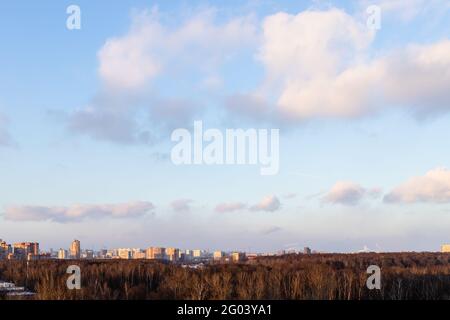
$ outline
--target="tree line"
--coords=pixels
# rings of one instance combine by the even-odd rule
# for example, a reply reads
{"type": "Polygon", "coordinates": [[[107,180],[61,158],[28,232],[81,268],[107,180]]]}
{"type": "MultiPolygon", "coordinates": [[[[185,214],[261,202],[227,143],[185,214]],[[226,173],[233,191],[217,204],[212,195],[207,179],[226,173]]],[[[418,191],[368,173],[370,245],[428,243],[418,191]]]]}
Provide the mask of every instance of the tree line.
{"type": "Polygon", "coordinates": [[[24,286],[37,293],[33,298],[42,300],[79,299],[99,299],[103,300],[116,299],[186,299],[193,300],[218,299],[246,300],[261,299],[292,299],[359,300],[450,299],[450,255],[438,253],[389,253],[383,254],[366,253],[362,254],[335,254],[291,255],[267,257],[260,257],[255,260],[236,264],[212,264],[196,269],[184,267],[180,265],[144,260],[87,260],[71,261],[53,260],[31,261],[0,261],[0,280],[13,282],[18,286],[24,286]],[[76,264],[81,268],[81,290],[67,290],[66,281],[69,276],[66,272],[68,266],[76,264]],[[369,275],[365,272],[370,265],[378,265],[381,269],[381,290],[369,290],[365,284],[369,275]]]}

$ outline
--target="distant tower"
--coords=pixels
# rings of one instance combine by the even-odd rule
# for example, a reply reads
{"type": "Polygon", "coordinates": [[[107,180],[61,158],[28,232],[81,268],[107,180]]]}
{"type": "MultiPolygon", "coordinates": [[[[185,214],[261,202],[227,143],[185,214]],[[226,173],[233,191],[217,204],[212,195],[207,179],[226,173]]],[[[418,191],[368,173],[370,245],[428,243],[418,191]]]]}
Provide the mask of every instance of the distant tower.
{"type": "Polygon", "coordinates": [[[80,259],[80,255],[81,251],[80,246],[80,241],[78,240],[74,240],[71,245],[70,250],[70,254],[71,258],[76,259],[80,259]]]}
{"type": "Polygon", "coordinates": [[[58,252],[58,259],[67,259],[67,251],[63,249],[60,249],[58,252]]]}

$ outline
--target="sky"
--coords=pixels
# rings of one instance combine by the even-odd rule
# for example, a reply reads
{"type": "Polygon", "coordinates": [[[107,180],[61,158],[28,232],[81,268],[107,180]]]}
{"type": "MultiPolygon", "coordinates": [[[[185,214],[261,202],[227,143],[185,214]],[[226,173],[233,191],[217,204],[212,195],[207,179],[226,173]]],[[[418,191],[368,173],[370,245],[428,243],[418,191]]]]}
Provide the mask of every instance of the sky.
{"type": "Polygon", "coordinates": [[[438,251],[441,245],[450,242],[450,148],[446,147],[450,131],[450,1],[401,0],[345,1],[139,1],[19,1],[0,3],[0,219],[0,237],[9,242],[38,241],[44,249],[66,248],[77,237],[84,248],[169,246],[189,248],[255,251],[260,252],[310,248],[327,252],[355,252],[364,248],[376,251],[438,251]],[[279,171],[273,175],[261,175],[259,165],[175,165],[171,159],[173,130],[184,128],[192,133],[194,121],[201,121],[205,129],[279,129],[279,171]],[[72,4],[80,9],[80,30],[66,27],[73,13],[65,11],[72,4]],[[379,9],[379,17],[369,9],[379,9]]]}

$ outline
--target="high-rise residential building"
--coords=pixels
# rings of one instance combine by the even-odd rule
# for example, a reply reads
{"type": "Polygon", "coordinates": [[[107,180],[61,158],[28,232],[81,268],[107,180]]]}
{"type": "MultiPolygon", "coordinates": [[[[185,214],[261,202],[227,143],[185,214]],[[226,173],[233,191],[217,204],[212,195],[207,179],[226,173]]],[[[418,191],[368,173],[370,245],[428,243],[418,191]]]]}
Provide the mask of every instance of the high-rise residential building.
{"type": "Polygon", "coordinates": [[[157,247],[149,247],[146,251],[146,258],[149,259],[156,259],[161,260],[166,259],[166,250],[165,248],[157,247]]]}
{"type": "Polygon", "coordinates": [[[202,256],[202,250],[198,249],[194,250],[192,250],[192,257],[195,258],[201,258],[202,256]]]}
{"type": "Polygon", "coordinates": [[[145,259],[146,257],[146,252],[144,250],[138,249],[132,249],[132,258],[135,259],[145,259]]]}
{"type": "Polygon", "coordinates": [[[1,239],[0,240],[0,259],[5,259],[9,256],[8,255],[12,253],[12,249],[11,245],[6,243],[6,242],[1,239]]]}
{"type": "Polygon", "coordinates": [[[88,249],[86,250],[85,251],[85,258],[88,259],[94,259],[94,251],[92,249],[88,249]]]}
{"type": "Polygon", "coordinates": [[[116,250],[107,250],[106,257],[104,258],[110,259],[115,258],[113,257],[117,254],[116,250]]]}
{"type": "Polygon", "coordinates": [[[443,253],[450,253],[450,244],[444,244],[443,246],[442,244],[441,251],[443,253]]]}
{"type": "Polygon", "coordinates": [[[101,249],[98,253],[98,257],[102,259],[108,258],[107,257],[108,250],[106,249],[101,249]]]}
{"type": "Polygon", "coordinates": [[[80,259],[81,255],[81,248],[80,241],[78,240],[74,240],[71,245],[70,250],[70,258],[75,259],[80,259]]]}
{"type": "Polygon", "coordinates": [[[131,259],[132,255],[132,250],[128,248],[121,248],[117,249],[117,254],[120,259],[131,259]]]}
{"type": "Polygon", "coordinates": [[[167,248],[166,251],[166,256],[168,260],[173,262],[178,261],[180,252],[180,250],[176,248],[167,248]]]}
{"type": "Polygon", "coordinates": [[[39,243],[31,242],[22,242],[20,243],[14,243],[13,246],[13,251],[12,249],[15,258],[20,259],[31,259],[39,255],[39,243]]]}
{"type": "Polygon", "coordinates": [[[60,249],[58,252],[58,259],[67,259],[68,257],[68,255],[67,250],[63,249],[60,249]]]}
{"type": "Polygon", "coordinates": [[[179,260],[180,259],[182,261],[191,261],[193,257],[193,250],[183,250],[185,251],[180,250],[179,260]]]}
{"type": "Polygon", "coordinates": [[[30,243],[31,248],[31,252],[29,252],[36,256],[38,256],[40,254],[39,243],[35,242],[36,243],[30,243]]]}
{"type": "Polygon", "coordinates": [[[244,261],[246,256],[245,253],[241,252],[233,252],[231,255],[231,260],[234,262],[239,262],[244,261]]]}
{"type": "Polygon", "coordinates": [[[223,257],[224,259],[225,253],[222,251],[214,251],[213,255],[213,259],[216,260],[221,260],[223,257]]]}

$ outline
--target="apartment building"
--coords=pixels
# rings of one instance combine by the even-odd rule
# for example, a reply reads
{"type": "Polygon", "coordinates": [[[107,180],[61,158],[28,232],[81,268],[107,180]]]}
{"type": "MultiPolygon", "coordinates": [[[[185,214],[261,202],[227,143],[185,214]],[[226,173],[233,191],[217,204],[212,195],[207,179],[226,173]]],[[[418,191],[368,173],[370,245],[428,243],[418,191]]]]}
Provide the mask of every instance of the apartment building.
{"type": "Polygon", "coordinates": [[[149,247],[146,251],[146,258],[149,259],[155,259],[162,260],[166,259],[166,249],[161,247],[149,247]]]}

